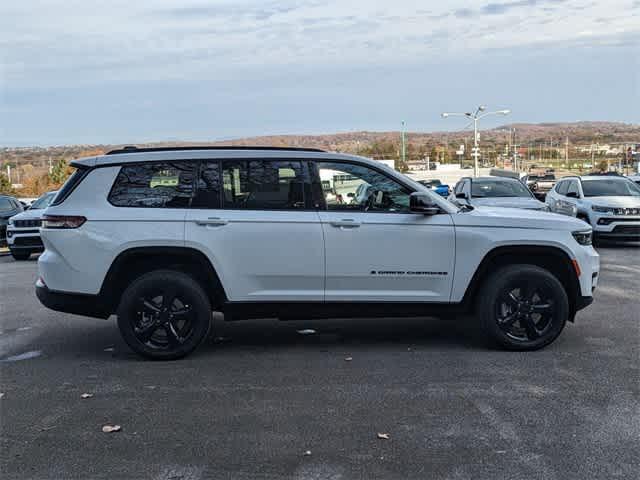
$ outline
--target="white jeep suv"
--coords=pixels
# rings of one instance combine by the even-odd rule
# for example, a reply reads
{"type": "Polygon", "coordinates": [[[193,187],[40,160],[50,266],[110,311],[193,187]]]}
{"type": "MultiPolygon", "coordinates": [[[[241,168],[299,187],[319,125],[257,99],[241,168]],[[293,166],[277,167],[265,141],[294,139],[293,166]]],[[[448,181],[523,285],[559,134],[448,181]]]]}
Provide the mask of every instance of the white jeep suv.
{"type": "Polygon", "coordinates": [[[546,202],[552,212],[575,216],[591,225],[596,240],[640,241],[640,187],[627,177],[612,175],[588,175],[581,177],[565,177],[550,191],[546,198],[546,202]]]}
{"type": "Polygon", "coordinates": [[[172,359],[192,352],[209,333],[213,310],[223,313],[226,321],[253,318],[307,319],[388,316],[458,316],[474,312],[489,340],[507,349],[532,350],[550,344],[579,310],[591,303],[599,269],[599,257],[591,245],[591,227],[576,219],[553,214],[504,208],[457,208],[428,189],[380,163],[364,158],[309,149],[225,147],[143,149],[129,147],[71,163],[76,169],[45,213],[41,233],[46,251],[40,256],[36,292],[41,302],[53,310],[104,318],[116,313],[121,334],[132,349],[150,358],[172,359]],[[327,195],[322,180],[329,178],[337,195],[327,195]],[[354,195],[362,184],[367,184],[367,197],[354,195]]]}

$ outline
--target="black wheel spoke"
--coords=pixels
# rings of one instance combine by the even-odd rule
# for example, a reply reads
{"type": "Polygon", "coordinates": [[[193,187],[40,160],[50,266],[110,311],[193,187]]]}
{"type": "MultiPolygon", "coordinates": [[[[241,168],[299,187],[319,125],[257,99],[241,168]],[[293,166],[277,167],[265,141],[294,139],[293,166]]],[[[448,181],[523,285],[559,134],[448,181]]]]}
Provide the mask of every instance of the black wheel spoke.
{"type": "Polygon", "coordinates": [[[501,319],[499,319],[499,323],[502,329],[510,328],[517,319],[517,314],[513,313],[501,319]]]}
{"type": "Polygon", "coordinates": [[[160,307],[156,306],[153,302],[148,299],[145,298],[141,298],[140,300],[144,309],[146,309],[148,313],[150,313],[155,314],[160,312],[160,307]]]}
{"type": "Polygon", "coordinates": [[[184,341],[183,337],[181,337],[177,330],[171,322],[168,322],[164,327],[167,337],[168,342],[170,346],[175,347],[183,343],[184,341]]]}
{"type": "Polygon", "coordinates": [[[176,293],[175,289],[171,288],[168,288],[162,292],[162,309],[169,310],[170,310],[176,298],[176,293]]]}
{"type": "Polygon", "coordinates": [[[150,340],[153,335],[159,326],[154,322],[141,328],[136,328],[135,331],[136,336],[144,343],[150,340]]]}
{"type": "Polygon", "coordinates": [[[552,307],[551,303],[542,303],[540,304],[532,305],[532,308],[535,313],[544,313],[550,311],[552,307]]]}
{"type": "Polygon", "coordinates": [[[192,310],[191,306],[186,305],[182,308],[176,309],[171,312],[174,318],[185,319],[186,319],[189,314],[190,314],[192,310]]]}
{"type": "Polygon", "coordinates": [[[527,315],[520,319],[520,324],[524,327],[527,336],[529,340],[534,340],[539,337],[539,333],[536,327],[535,323],[531,317],[531,316],[527,315]]]}
{"type": "Polygon", "coordinates": [[[510,291],[507,296],[507,300],[511,305],[516,306],[520,301],[513,293],[513,291],[510,291]]]}

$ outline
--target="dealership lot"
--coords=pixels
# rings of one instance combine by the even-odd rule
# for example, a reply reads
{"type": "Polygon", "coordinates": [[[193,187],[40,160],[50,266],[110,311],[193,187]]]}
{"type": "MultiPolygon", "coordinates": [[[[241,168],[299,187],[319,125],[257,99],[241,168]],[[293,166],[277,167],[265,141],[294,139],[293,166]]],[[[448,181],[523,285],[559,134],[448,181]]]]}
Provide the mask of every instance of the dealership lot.
{"type": "Polygon", "coordinates": [[[42,307],[33,294],[36,261],[20,262],[0,256],[0,449],[2,478],[147,478],[170,479],[228,478],[401,478],[633,478],[640,467],[639,315],[640,247],[601,247],[602,272],[594,304],[578,314],[576,324],[569,324],[558,340],[542,351],[522,353],[488,350],[471,334],[468,320],[390,319],[304,322],[252,321],[215,325],[213,337],[193,355],[181,361],[160,363],[141,360],[126,347],[113,321],[100,321],[53,312],[42,307]],[[102,433],[106,424],[122,426],[118,433],[102,433]],[[301,335],[303,329],[315,329],[315,333],[301,335]]]}

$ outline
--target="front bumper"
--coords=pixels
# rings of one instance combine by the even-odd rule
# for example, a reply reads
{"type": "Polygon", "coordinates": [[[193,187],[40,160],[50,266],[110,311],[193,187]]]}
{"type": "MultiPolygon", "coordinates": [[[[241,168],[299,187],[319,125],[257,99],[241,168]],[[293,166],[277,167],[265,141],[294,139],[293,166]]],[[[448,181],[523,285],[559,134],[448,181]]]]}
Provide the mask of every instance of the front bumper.
{"type": "Polygon", "coordinates": [[[640,241],[640,217],[636,216],[623,216],[601,215],[593,211],[590,218],[594,236],[601,239],[636,241],[640,241]]]}
{"type": "Polygon", "coordinates": [[[34,252],[44,251],[44,246],[41,239],[39,229],[27,228],[23,229],[19,229],[9,226],[6,233],[7,243],[11,250],[22,251],[26,250],[34,252]]]}

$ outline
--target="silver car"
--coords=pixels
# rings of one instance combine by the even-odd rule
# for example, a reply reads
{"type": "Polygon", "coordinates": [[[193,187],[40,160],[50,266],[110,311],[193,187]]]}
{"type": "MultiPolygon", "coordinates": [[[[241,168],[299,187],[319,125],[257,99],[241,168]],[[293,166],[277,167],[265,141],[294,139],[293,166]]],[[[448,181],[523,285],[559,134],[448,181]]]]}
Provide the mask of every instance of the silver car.
{"type": "Polygon", "coordinates": [[[519,179],[504,177],[481,177],[473,178],[467,177],[461,179],[456,185],[448,200],[459,206],[463,205],[519,208],[532,210],[549,211],[546,204],[536,199],[532,192],[519,179]]]}
{"type": "Polygon", "coordinates": [[[546,197],[546,202],[552,212],[575,216],[583,220],[592,226],[595,238],[628,241],[640,241],[640,187],[630,179],[621,176],[603,175],[577,177],[566,177],[556,184],[546,197]]]}

